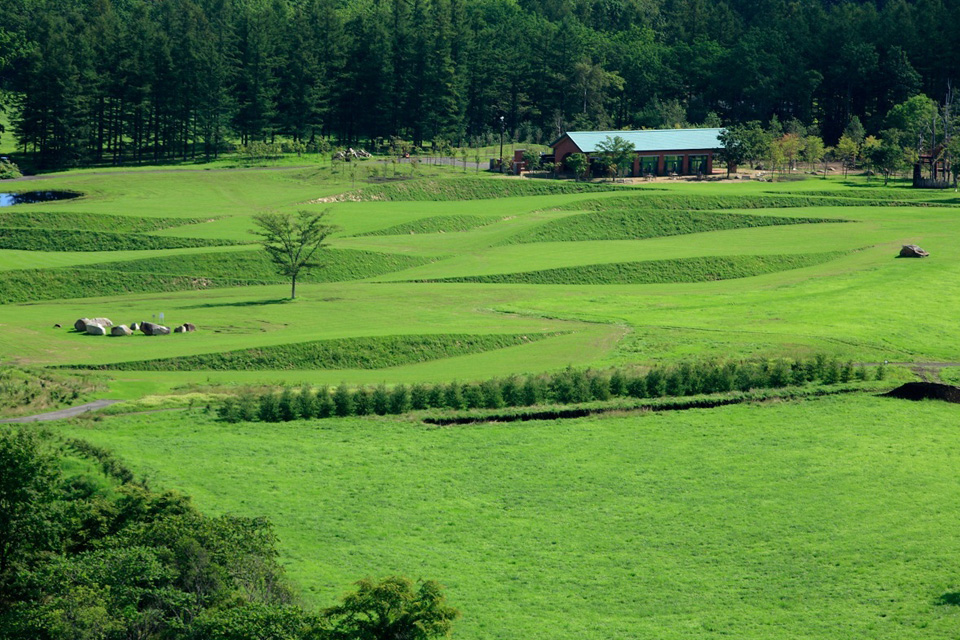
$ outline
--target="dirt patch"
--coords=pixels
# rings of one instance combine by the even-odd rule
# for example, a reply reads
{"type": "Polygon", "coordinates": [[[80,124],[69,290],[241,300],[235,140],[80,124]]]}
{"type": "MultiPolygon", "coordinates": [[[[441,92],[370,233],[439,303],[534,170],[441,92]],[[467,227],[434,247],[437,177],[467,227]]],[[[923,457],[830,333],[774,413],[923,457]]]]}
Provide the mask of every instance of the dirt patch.
{"type": "Polygon", "coordinates": [[[932,399],[941,400],[952,403],[960,403],[960,387],[940,383],[928,382],[910,382],[902,385],[883,395],[890,397],[917,401],[927,399],[932,399]]]}

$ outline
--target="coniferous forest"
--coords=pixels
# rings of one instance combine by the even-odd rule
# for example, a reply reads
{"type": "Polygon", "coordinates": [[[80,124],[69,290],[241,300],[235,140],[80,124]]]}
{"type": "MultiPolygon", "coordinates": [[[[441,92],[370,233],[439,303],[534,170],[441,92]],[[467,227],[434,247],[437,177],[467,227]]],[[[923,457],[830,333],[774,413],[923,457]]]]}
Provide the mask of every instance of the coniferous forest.
{"type": "Polygon", "coordinates": [[[364,143],[396,136],[420,146],[442,140],[458,146],[483,143],[504,130],[519,141],[548,142],[562,130],[579,128],[670,127],[685,124],[733,124],[776,117],[815,126],[828,144],[834,144],[853,115],[859,117],[868,133],[878,132],[889,108],[920,92],[941,101],[960,57],[960,2],[953,0],[804,1],[772,0],[6,0],[0,4],[0,88],[12,132],[25,152],[35,152],[41,166],[154,161],[216,155],[226,142],[272,141],[278,136],[311,146],[323,141],[364,143]]]}

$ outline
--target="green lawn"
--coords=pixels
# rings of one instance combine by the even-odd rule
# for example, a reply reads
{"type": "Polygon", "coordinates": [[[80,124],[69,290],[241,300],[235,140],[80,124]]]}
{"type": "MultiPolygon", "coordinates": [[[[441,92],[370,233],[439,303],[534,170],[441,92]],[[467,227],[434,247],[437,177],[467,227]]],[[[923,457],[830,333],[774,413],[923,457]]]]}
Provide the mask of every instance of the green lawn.
{"type": "Polygon", "coordinates": [[[960,611],[954,603],[960,587],[957,549],[960,544],[960,482],[957,478],[956,408],[945,404],[898,401],[862,395],[790,403],[583,420],[430,428],[418,423],[386,419],[327,420],[304,423],[225,425],[196,412],[152,414],[63,427],[63,432],[112,448],[155,485],[186,490],[204,511],[268,516],[277,526],[285,565],[309,604],[327,606],[358,577],[397,573],[440,580],[464,615],[455,632],[457,638],[605,639],[610,638],[924,638],[956,638],[960,611]]]}

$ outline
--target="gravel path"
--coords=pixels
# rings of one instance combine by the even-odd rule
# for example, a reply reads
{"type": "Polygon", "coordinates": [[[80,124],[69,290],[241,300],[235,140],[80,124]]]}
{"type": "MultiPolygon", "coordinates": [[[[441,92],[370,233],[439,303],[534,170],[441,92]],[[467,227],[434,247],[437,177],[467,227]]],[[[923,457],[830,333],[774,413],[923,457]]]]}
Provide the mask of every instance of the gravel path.
{"type": "Polygon", "coordinates": [[[90,411],[106,407],[122,401],[106,399],[104,400],[99,400],[65,409],[28,416],[0,420],[0,423],[23,423],[43,421],[48,421],[71,418],[90,411]]]}

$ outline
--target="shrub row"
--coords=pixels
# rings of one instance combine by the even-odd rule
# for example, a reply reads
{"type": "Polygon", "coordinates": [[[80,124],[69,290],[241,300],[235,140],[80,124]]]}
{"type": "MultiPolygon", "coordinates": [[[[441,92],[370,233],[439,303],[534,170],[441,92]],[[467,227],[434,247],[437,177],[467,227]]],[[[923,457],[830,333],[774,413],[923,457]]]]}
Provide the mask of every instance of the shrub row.
{"type": "Polygon", "coordinates": [[[59,406],[76,401],[80,397],[101,387],[103,382],[88,375],[76,375],[45,369],[24,368],[4,363],[0,368],[0,413],[18,412],[28,407],[38,410],[59,406]]]}
{"type": "Polygon", "coordinates": [[[570,216],[550,221],[507,239],[504,244],[544,242],[599,240],[629,240],[754,227],[835,222],[847,222],[843,220],[824,218],[804,218],[725,213],[715,213],[679,210],[667,211],[647,209],[618,209],[570,216]]]}
{"type": "Polygon", "coordinates": [[[886,370],[881,366],[873,370],[821,356],[805,361],[765,361],[684,363],[671,367],[654,367],[644,372],[627,369],[615,369],[610,372],[569,368],[554,374],[488,380],[477,383],[424,384],[349,388],[345,383],[333,388],[304,386],[298,392],[288,387],[279,393],[269,392],[261,394],[247,393],[225,399],[218,410],[219,418],[229,422],[252,421],[275,422],[300,419],[395,414],[428,409],[496,409],[506,407],[526,407],[545,404],[564,405],[609,400],[616,397],[649,398],[687,396],[815,384],[833,384],[883,378],[886,370]]]}
{"type": "Polygon", "coordinates": [[[358,234],[354,237],[373,236],[402,235],[465,231],[498,222],[502,218],[464,215],[453,215],[449,216],[436,216],[419,219],[385,228],[358,234]]]}
{"type": "Polygon", "coordinates": [[[25,212],[17,212],[0,213],[0,227],[35,229],[45,229],[120,232],[130,232],[143,233],[181,226],[196,224],[210,220],[201,218],[173,218],[113,215],[82,212],[41,212],[37,211],[25,212]]]}
{"type": "Polygon", "coordinates": [[[82,456],[98,462],[104,474],[117,480],[122,484],[127,484],[133,482],[134,478],[133,472],[109,450],[79,439],[67,439],[65,444],[82,456]]]}
{"type": "Polygon", "coordinates": [[[119,233],[92,231],[60,230],[54,233],[44,229],[0,228],[0,249],[8,249],[38,251],[106,251],[170,249],[243,244],[229,240],[158,236],[136,233],[119,233]]]}
{"type": "Polygon", "coordinates": [[[817,265],[841,257],[845,252],[827,252],[823,253],[765,255],[713,256],[665,260],[597,264],[523,272],[417,280],[414,282],[457,282],[582,285],[679,283],[704,282],[748,277],[817,265]]]}
{"type": "Polygon", "coordinates": [[[559,334],[555,333],[531,333],[526,335],[504,334],[449,334],[403,335],[334,339],[295,343],[215,353],[98,365],[65,365],[65,368],[152,371],[245,370],[375,369],[472,354],[535,342],[559,334]]]}
{"type": "Polygon", "coordinates": [[[591,193],[614,190],[623,188],[608,184],[602,184],[559,182],[535,180],[508,180],[486,177],[480,178],[428,179],[404,181],[359,189],[343,196],[344,199],[363,201],[437,201],[470,200],[528,196],[591,193]]]}

